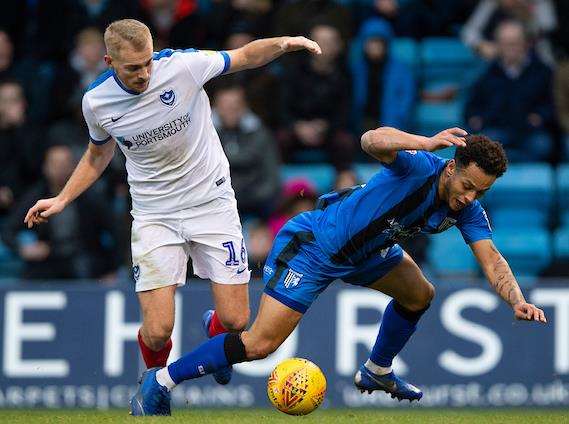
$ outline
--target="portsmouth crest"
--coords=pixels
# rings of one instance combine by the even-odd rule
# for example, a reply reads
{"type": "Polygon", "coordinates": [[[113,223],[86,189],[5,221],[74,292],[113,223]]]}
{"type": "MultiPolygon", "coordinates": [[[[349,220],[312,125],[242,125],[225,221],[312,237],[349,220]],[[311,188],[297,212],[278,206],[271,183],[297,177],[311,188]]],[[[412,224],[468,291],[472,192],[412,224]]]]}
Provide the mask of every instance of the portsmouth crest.
{"type": "Polygon", "coordinates": [[[162,103],[170,107],[174,105],[176,98],[176,96],[174,90],[170,89],[165,91],[159,96],[162,103]]]}
{"type": "Polygon", "coordinates": [[[116,139],[119,143],[125,146],[129,151],[133,145],[134,144],[130,141],[125,139],[125,137],[118,136],[116,139]]]}

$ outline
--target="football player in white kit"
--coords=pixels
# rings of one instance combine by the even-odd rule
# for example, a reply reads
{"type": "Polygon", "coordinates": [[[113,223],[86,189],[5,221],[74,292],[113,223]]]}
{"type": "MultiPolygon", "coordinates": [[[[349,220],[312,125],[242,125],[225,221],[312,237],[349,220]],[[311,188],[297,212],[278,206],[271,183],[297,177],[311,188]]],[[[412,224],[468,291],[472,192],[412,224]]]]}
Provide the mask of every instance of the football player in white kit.
{"type": "MultiPolygon", "coordinates": [[[[303,37],[282,37],[257,40],[233,51],[164,50],[154,53],[151,34],[147,26],[136,20],[126,19],[111,23],[105,32],[107,70],[93,82],[83,97],[83,114],[89,130],[90,144],[63,190],[56,197],[39,200],[28,212],[24,220],[29,227],[42,223],[62,210],[96,181],[110,162],[117,143],[125,156],[132,203],[132,251],[133,273],[143,318],[139,334],[141,352],[148,368],[165,366],[171,347],[170,338],[174,323],[174,295],[176,287],[185,285],[188,258],[191,257],[196,276],[210,280],[216,311],[207,311],[204,317],[205,330],[210,337],[225,331],[242,331],[249,320],[248,283],[250,277],[240,221],[230,178],[229,165],[212,122],[209,100],[202,86],[209,80],[219,75],[262,66],[288,52],[306,49],[315,54],[322,53],[316,43],[303,37]]],[[[221,384],[229,382],[230,369],[215,377],[221,384]]]]}

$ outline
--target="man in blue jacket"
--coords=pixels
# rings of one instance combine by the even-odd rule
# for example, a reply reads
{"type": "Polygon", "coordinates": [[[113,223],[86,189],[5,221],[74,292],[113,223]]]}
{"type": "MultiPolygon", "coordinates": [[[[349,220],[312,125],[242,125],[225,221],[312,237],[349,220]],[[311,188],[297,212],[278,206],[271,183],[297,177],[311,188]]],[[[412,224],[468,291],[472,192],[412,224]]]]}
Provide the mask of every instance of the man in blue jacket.
{"type": "Polygon", "coordinates": [[[404,129],[408,128],[416,93],[414,76],[411,69],[404,63],[400,62],[391,55],[389,50],[393,32],[389,23],[382,19],[373,18],[364,22],[357,38],[351,47],[350,64],[352,75],[353,101],[352,116],[354,128],[357,133],[362,133],[369,129],[375,128],[380,124],[404,129]]]}

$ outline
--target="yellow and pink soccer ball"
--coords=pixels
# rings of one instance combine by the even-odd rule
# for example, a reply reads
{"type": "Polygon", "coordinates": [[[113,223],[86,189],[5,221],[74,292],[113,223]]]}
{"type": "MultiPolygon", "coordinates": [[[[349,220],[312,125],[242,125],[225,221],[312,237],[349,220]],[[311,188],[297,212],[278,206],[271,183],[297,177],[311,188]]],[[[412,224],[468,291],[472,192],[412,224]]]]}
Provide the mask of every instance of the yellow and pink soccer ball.
{"type": "Polygon", "coordinates": [[[305,415],[310,413],[320,406],[323,402],[326,391],[326,379],[319,367],[310,361],[302,358],[289,358],[279,363],[274,369],[269,377],[267,386],[268,396],[271,402],[278,410],[290,415],[305,415]]]}

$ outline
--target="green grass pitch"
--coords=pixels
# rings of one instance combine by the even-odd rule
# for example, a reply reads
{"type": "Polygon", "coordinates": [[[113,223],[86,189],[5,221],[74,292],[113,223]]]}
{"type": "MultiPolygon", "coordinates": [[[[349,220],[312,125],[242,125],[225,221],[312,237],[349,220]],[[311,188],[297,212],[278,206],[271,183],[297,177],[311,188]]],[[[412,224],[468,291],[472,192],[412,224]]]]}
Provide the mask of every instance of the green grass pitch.
{"type": "Polygon", "coordinates": [[[477,424],[496,423],[536,424],[549,423],[569,423],[569,410],[537,410],[533,409],[495,410],[385,410],[381,409],[371,410],[320,410],[303,417],[288,416],[271,409],[232,409],[210,410],[199,409],[197,410],[175,410],[173,417],[159,417],[135,418],[128,416],[125,410],[98,411],[86,410],[0,410],[0,423],[96,423],[132,423],[136,422],[147,423],[208,423],[237,423],[241,424],[298,423],[302,424],[313,423],[392,423],[396,424],[415,423],[450,423],[454,424],[469,423],[477,424]]]}

